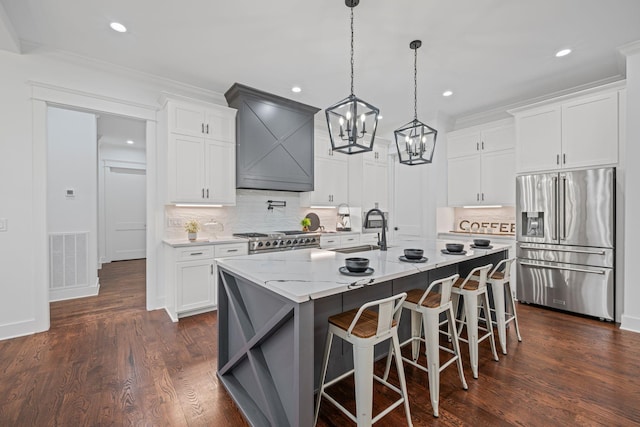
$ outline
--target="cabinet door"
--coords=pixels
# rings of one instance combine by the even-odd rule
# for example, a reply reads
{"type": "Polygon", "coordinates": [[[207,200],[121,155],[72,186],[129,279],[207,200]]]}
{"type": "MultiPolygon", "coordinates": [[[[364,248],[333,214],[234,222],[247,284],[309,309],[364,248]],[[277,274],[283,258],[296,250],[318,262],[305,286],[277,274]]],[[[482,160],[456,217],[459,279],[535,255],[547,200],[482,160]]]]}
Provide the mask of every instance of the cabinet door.
{"type": "Polygon", "coordinates": [[[180,262],[176,264],[177,271],[176,304],[178,313],[202,308],[215,305],[215,295],[213,287],[213,279],[214,271],[213,260],[207,261],[196,261],[180,262]]]}
{"type": "Polygon", "coordinates": [[[481,136],[480,147],[483,152],[484,153],[509,149],[513,149],[515,146],[515,127],[512,125],[502,126],[483,130],[481,136]]]}
{"type": "Polygon", "coordinates": [[[371,161],[365,160],[363,164],[363,186],[362,205],[363,211],[367,211],[373,208],[378,204],[378,208],[384,211],[388,210],[388,170],[387,165],[371,161]]]}
{"type": "Polygon", "coordinates": [[[564,104],[562,110],[562,167],[579,167],[612,164],[618,163],[618,99],[617,92],[613,92],[591,97],[564,104]]]}
{"type": "Polygon", "coordinates": [[[502,205],[515,206],[515,155],[514,150],[502,150],[504,151],[485,153],[482,155],[481,166],[482,175],[481,176],[481,203],[489,205],[502,205]]]}
{"type": "Polygon", "coordinates": [[[476,154],[481,150],[481,136],[479,132],[457,134],[453,132],[447,136],[447,158],[454,158],[476,154]]]}
{"type": "Polygon", "coordinates": [[[212,108],[205,110],[205,131],[206,137],[222,141],[235,142],[235,116],[236,110],[224,107],[214,109],[212,108]]]}
{"type": "Polygon", "coordinates": [[[206,152],[206,186],[205,197],[207,202],[231,205],[235,204],[236,179],[235,172],[235,144],[228,142],[210,140],[206,140],[205,146],[206,152]]]}
{"type": "Polygon", "coordinates": [[[348,199],[348,164],[346,159],[332,158],[324,158],[320,157],[315,159],[315,190],[309,193],[309,205],[332,206],[336,206],[341,203],[347,203],[348,199]]]}
{"type": "Polygon", "coordinates": [[[550,106],[518,114],[516,118],[516,172],[538,171],[558,169],[560,165],[559,159],[561,152],[561,108],[557,106],[550,106]]]}
{"type": "Polygon", "coordinates": [[[480,155],[473,155],[459,158],[449,159],[448,164],[448,206],[477,205],[481,203],[480,196],[481,191],[480,184],[480,155]]]}
{"type": "Polygon", "coordinates": [[[205,114],[203,108],[195,105],[181,104],[171,102],[169,105],[169,132],[193,136],[203,136],[205,132],[205,114]]]}
{"type": "Polygon", "coordinates": [[[172,134],[169,143],[169,156],[168,160],[169,170],[169,189],[171,202],[201,202],[205,201],[205,188],[204,184],[205,180],[205,162],[202,157],[204,152],[204,139],[172,134]]]}

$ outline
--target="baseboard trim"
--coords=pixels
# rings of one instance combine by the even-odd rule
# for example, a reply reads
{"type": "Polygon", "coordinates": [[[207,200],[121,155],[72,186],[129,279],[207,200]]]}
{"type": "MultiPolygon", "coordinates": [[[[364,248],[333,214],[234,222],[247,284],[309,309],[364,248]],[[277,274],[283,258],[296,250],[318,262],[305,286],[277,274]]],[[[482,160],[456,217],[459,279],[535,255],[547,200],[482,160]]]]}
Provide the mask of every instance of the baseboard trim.
{"type": "Polygon", "coordinates": [[[29,319],[23,321],[0,325],[0,341],[30,335],[48,330],[48,325],[44,328],[38,326],[38,322],[34,319],[29,319]]]}
{"type": "Polygon", "coordinates": [[[638,333],[640,333],[640,318],[636,317],[628,316],[623,314],[621,317],[621,324],[620,329],[638,333]]]}
{"type": "Polygon", "coordinates": [[[49,289],[49,302],[54,302],[73,299],[82,298],[93,296],[97,296],[99,293],[99,289],[100,287],[98,279],[94,286],[86,286],[73,288],[53,289],[49,289]]]}

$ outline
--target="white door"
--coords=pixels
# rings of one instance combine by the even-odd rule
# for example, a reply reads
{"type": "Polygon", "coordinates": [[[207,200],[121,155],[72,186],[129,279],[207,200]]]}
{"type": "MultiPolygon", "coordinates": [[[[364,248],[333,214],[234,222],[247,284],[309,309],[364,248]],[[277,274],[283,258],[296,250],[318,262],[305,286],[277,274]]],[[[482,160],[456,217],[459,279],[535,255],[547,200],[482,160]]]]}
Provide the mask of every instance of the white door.
{"type": "Polygon", "coordinates": [[[145,170],[141,168],[105,166],[105,200],[106,245],[107,262],[122,260],[146,258],[146,177],[145,170]]]}
{"type": "Polygon", "coordinates": [[[425,168],[417,166],[411,166],[395,163],[393,167],[394,169],[394,195],[395,193],[393,216],[389,217],[393,228],[393,234],[395,239],[408,239],[421,237],[423,232],[422,228],[423,216],[422,199],[424,178],[422,172],[425,168]]]}

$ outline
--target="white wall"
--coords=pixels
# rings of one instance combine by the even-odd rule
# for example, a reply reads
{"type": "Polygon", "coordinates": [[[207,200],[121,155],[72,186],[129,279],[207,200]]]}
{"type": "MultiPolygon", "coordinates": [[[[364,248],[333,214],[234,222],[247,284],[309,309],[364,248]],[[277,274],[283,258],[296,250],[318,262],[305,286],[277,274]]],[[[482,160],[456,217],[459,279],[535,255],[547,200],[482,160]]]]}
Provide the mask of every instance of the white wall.
{"type": "MultiPolygon", "coordinates": [[[[96,118],[94,114],[50,107],[47,112],[47,224],[48,232],[52,234],[89,232],[88,247],[88,256],[86,282],[82,283],[72,283],[71,289],[51,289],[50,300],[56,300],[97,294],[98,287],[97,264],[97,247],[98,243],[97,226],[97,147],[96,118]],[[75,192],[73,197],[67,197],[67,190],[75,192]]],[[[51,265],[50,268],[60,271],[64,265],[51,265]]],[[[79,270],[85,266],[77,266],[79,270]]]]}
{"type": "Polygon", "coordinates": [[[636,43],[627,54],[627,75],[626,94],[627,104],[626,108],[628,120],[626,122],[625,163],[631,166],[635,164],[635,167],[627,167],[624,171],[624,179],[626,190],[624,196],[624,216],[629,227],[625,227],[624,258],[624,275],[626,279],[624,287],[624,306],[621,321],[621,328],[640,332],[640,287],[636,279],[637,275],[635,268],[640,258],[640,247],[637,243],[640,239],[640,229],[635,224],[640,216],[640,191],[634,188],[640,181],[640,168],[636,166],[640,160],[640,121],[636,119],[640,116],[640,43],[636,43]]]}
{"type": "MultiPolygon", "coordinates": [[[[44,114],[32,100],[32,81],[68,89],[70,98],[96,93],[100,98],[96,105],[124,105],[130,110],[152,111],[160,107],[159,100],[162,90],[224,104],[222,95],[100,63],[83,60],[73,56],[55,54],[39,48],[33,48],[23,55],[0,51],[0,68],[2,75],[0,86],[0,218],[8,219],[8,232],[0,232],[0,339],[47,330],[49,325],[47,268],[42,260],[46,258],[46,226],[40,220],[46,205],[43,174],[46,174],[46,157],[41,156],[42,144],[35,142],[43,139],[44,125],[34,127],[34,117],[44,114]]],[[[161,248],[163,206],[155,202],[155,194],[148,195],[154,202],[150,210],[153,220],[151,235],[158,235],[147,245],[158,254],[161,248]]],[[[155,171],[156,156],[154,151],[151,169],[160,182],[165,179],[162,170],[155,171]]],[[[160,288],[157,295],[152,295],[150,307],[154,308],[163,295],[160,288]]],[[[153,283],[158,271],[147,271],[153,283]]],[[[156,134],[154,125],[151,130],[154,139],[156,134]]]]}

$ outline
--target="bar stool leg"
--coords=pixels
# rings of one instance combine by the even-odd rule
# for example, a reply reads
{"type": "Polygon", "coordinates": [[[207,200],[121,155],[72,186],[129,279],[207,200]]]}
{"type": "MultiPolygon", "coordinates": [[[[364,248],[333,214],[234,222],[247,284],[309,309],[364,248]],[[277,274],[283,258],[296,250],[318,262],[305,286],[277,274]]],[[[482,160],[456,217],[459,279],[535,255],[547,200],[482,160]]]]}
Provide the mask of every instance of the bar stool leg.
{"type": "MultiPolygon", "coordinates": [[[[371,426],[372,420],[373,392],[373,373],[374,347],[369,345],[365,346],[354,345],[354,380],[356,392],[355,395],[356,401],[357,427],[367,427],[371,426]]],[[[400,358],[396,356],[396,361],[400,358]]]]}
{"type": "MultiPolygon", "coordinates": [[[[440,366],[439,353],[439,317],[438,313],[423,313],[424,330],[426,343],[426,352],[428,374],[429,390],[434,417],[438,417],[439,387],[440,374],[439,370],[440,366]]],[[[455,324],[452,332],[455,334],[455,324]]],[[[451,340],[455,340],[454,335],[451,340]]]]}
{"type": "Polygon", "coordinates": [[[513,321],[514,321],[518,340],[520,343],[522,340],[520,333],[517,316],[515,299],[513,295],[511,287],[510,282],[506,282],[505,285],[506,288],[508,293],[512,311],[513,315],[513,321]]]}
{"type": "Polygon", "coordinates": [[[422,318],[421,320],[422,315],[421,313],[413,310],[411,310],[411,335],[414,339],[412,342],[412,358],[414,362],[418,360],[420,348],[420,340],[415,338],[420,338],[421,336],[422,318]]]}
{"type": "MultiPolygon", "coordinates": [[[[507,355],[506,338],[506,329],[505,306],[505,297],[504,282],[498,281],[493,281],[489,284],[491,285],[495,311],[498,335],[501,348],[503,354],[507,355]]],[[[488,318],[487,326],[491,326],[490,318],[488,318]]],[[[490,313],[488,313],[489,317],[490,313]]]]}
{"type": "Polygon", "coordinates": [[[469,344],[470,362],[472,370],[473,376],[476,380],[478,377],[478,304],[477,297],[465,295],[464,297],[464,314],[466,318],[467,332],[467,337],[469,344]]]}
{"type": "Polygon", "coordinates": [[[328,364],[330,352],[331,347],[333,338],[333,334],[329,328],[326,340],[324,353],[323,364],[320,378],[319,387],[317,395],[315,412],[314,421],[314,426],[316,425],[319,413],[320,405],[322,398],[328,364]]]}
{"type": "Polygon", "coordinates": [[[451,337],[454,349],[454,352],[457,357],[456,361],[458,369],[461,382],[464,390],[468,390],[468,386],[464,374],[458,336],[456,332],[455,321],[455,316],[452,307],[449,307],[449,309],[446,313],[450,330],[453,331],[453,335],[451,337]]]}
{"type": "MultiPolygon", "coordinates": [[[[491,345],[492,353],[495,361],[499,361],[496,349],[496,345],[490,316],[489,307],[490,307],[488,294],[485,289],[482,303],[484,307],[485,318],[487,319],[487,328],[489,333],[489,337],[491,345]]],[[[477,356],[477,347],[476,349],[476,358],[477,356]]],[[[476,361],[477,364],[477,358],[476,361]]]]}
{"type": "Polygon", "coordinates": [[[407,426],[412,427],[412,423],[410,414],[410,410],[408,396],[406,385],[406,380],[403,367],[401,353],[398,336],[395,332],[392,336],[392,344],[394,348],[395,354],[398,356],[395,358],[396,362],[396,367],[400,384],[400,388],[404,399],[404,405],[405,413],[407,420],[407,426]]]}

